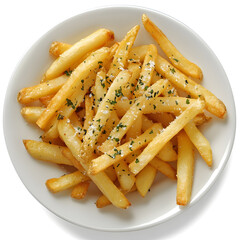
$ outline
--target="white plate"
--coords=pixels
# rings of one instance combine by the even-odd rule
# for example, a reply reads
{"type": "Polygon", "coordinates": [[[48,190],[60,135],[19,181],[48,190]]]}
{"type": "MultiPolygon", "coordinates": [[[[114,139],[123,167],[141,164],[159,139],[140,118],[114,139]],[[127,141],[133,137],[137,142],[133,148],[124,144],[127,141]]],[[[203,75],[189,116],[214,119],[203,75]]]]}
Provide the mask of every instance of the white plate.
{"type": "Polygon", "coordinates": [[[46,179],[62,175],[63,171],[54,165],[35,160],[28,155],[22,143],[22,139],[33,139],[38,140],[41,133],[34,127],[26,123],[21,116],[20,111],[21,107],[16,98],[19,90],[24,87],[37,84],[53,59],[47,54],[51,42],[57,40],[72,43],[101,27],[109,28],[114,31],[117,40],[121,40],[129,29],[139,23],[141,28],[135,45],[153,42],[141,23],[141,14],[145,13],[161,28],[183,54],[202,68],[204,76],[203,85],[209,89],[227,105],[228,115],[225,120],[214,119],[202,129],[212,145],[214,162],[212,170],[208,168],[203,160],[197,154],[192,197],[189,207],[198,201],[210,188],[225,166],[231,151],[235,134],[235,109],[233,97],[230,85],[226,75],[219,61],[203,40],[197,34],[180,22],[160,12],[139,7],[126,6],[124,7],[109,7],[92,10],[71,18],[58,25],[48,32],[34,44],[24,57],[15,71],[10,82],[6,95],[4,110],[4,130],[6,142],[11,159],[16,170],[23,183],[34,197],[48,209],[65,220],[88,228],[111,231],[127,231],[145,228],[163,222],[184,211],[184,209],[176,205],[176,183],[159,175],[147,196],[143,198],[137,193],[129,194],[128,198],[133,205],[127,210],[122,210],[110,206],[103,209],[97,209],[94,204],[98,195],[98,190],[93,186],[85,200],[79,201],[71,199],[69,190],[58,194],[51,194],[45,187],[46,179]]]}

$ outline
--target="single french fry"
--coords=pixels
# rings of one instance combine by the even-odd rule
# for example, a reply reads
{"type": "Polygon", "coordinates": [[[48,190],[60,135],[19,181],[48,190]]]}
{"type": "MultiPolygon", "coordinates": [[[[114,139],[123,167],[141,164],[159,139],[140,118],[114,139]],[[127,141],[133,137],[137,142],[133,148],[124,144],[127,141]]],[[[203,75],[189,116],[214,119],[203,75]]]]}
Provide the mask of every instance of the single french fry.
{"type": "Polygon", "coordinates": [[[178,179],[176,177],[176,170],[168,163],[157,158],[154,158],[154,159],[150,161],[150,162],[147,166],[150,164],[151,166],[155,168],[160,172],[169,178],[173,180],[174,180],[178,179]]]}
{"type": "MultiPolygon", "coordinates": [[[[71,75],[68,80],[57,93],[53,98],[47,107],[47,108],[41,115],[37,122],[37,124],[40,128],[44,129],[47,125],[56,112],[56,111],[60,109],[66,101],[66,99],[70,97],[78,87],[79,86],[85,82],[81,82],[87,77],[90,72],[99,66],[99,61],[104,61],[104,59],[108,56],[109,50],[109,49],[105,47],[96,51],[92,54],[82,63],[77,67],[71,75]]],[[[83,86],[82,92],[84,93],[84,88],[83,86]]]]}
{"type": "Polygon", "coordinates": [[[90,184],[90,181],[84,181],[86,182],[82,182],[75,186],[72,191],[71,193],[71,197],[77,199],[81,199],[85,198],[86,195],[90,184]]]}
{"type": "Polygon", "coordinates": [[[55,41],[50,45],[49,52],[50,54],[55,57],[58,57],[67,50],[71,47],[72,47],[72,45],[67,43],[56,41],[55,41]]]}
{"type": "Polygon", "coordinates": [[[60,55],[52,64],[48,69],[45,74],[45,79],[47,80],[55,78],[61,75],[64,71],[68,70],[71,66],[87,53],[97,49],[104,46],[109,41],[113,40],[114,36],[113,32],[109,30],[101,28],[88,36],[87,37],[82,39],[60,55]]]}
{"type": "Polygon", "coordinates": [[[30,123],[36,123],[36,121],[37,121],[39,117],[45,109],[46,108],[40,107],[34,107],[30,106],[32,107],[23,107],[21,110],[21,114],[26,121],[30,123]]]}
{"type": "Polygon", "coordinates": [[[103,130],[103,127],[111,114],[111,111],[114,110],[116,101],[118,100],[118,98],[122,96],[122,90],[126,85],[131,75],[129,71],[125,70],[126,71],[121,71],[114,80],[114,81],[111,85],[106,95],[102,101],[94,118],[91,124],[83,138],[83,149],[82,154],[83,154],[82,158],[83,158],[90,153],[93,152],[96,146],[97,141],[103,130]]]}
{"type": "Polygon", "coordinates": [[[150,19],[146,14],[142,14],[142,21],[145,28],[155,40],[163,51],[174,66],[187,75],[197,79],[201,80],[203,76],[201,68],[195,64],[191,62],[181,54],[178,50],[166,36],[150,19]]]}
{"type": "Polygon", "coordinates": [[[75,172],[68,174],[66,174],[58,178],[52,178],[47,180],[46,183],[47,188],[53,193],[56,193],[67,189],[77,185],[78,184],[82,182],[90,180],[88,179],[90,178],[86,175],[85,175],[79,171],[75,171],[75,172]]]}
{"type": "Polygon", "coordinates": [[[189,106],[186,110],[175,119],[172,123],[153,139],[138,157],[129,166],[130,170],[135,174],[139,173],[157,154],[169,140],[173,138],[181,129],[183,129],[186,124],[198,114],[203,111],[205,105],[204,101],[198,100],[198,101],[189,106]]]}
{"type": "Polygon", "coordinates": [[[62,149],[68,149],[65,147],[53,144],[51,144],[44,142],[32,140],[23,140],[24,145],[29,154],[34,158],[38,160],[46,161],[58,164],[73,165],[62,153],[62,149]]]}
{"type": "Polygon", "coordinates": [[[156,175],[157,171],[155,168],[148,164],[143,170],[136,175],[136,186],[138,191],[142,197],[146,197],[145,196],[150,189],[150,188],[152,185],[156,175]]]}
{"type": "Polygon", "coordinates": [[[136,25],[128,32],[124,38],[120,43],[118,48],[114,56],[112,63],[111,63],[109,71],[107,73],[108,78],[109,76],[109,81],[112,82],[114,78],[118,75],[120,71],[124,70],[126,66],[128,55],[133,45],[139,30],[140,26],[138,25],[136,25]]]}
{"type": "Polygon", "coordinates": [[[157,49],[155,45],[151,44],[150,44],[147,51],[142,67],[141,73],[136,86],[135,92],[133,93],[135,97],[139,97],[139,96],[143,95],[147,88],[150,86],[152,77],[155,69],[155,63],[157,55],[157,49]]]}
{"type": "Polygon", "coordinates": [[[99,150],[103,152],[107,152],[108,150],[113,148],[118,145],[119,142],[137,118],[141,115],[147,104],[149,102],[153,101],[153,99],[159,95],[160,95],[163,90],[165,84],[165,80],[160,80],[146,90],[145,95],[138,98],[138,99],[130,108],[121,119],[118,125],[113,129],[108,138],[99,148],[99,150]]]}
{"type": "Polygon", "coordinates": [[[184,128],[185,131],[191,141],[197,149],[200,154],[210,168],[212,165],[212,150],[209,142],[206,138],[200,131],[193,122],[189,122],[184,128]]]}
{"type": "Polygon", "coordinates": [[[224,118],[227,112],[224,103],[220,100],[212,93],[201,85],[195,82],[177,69],[166,60],[159,55],[157,56],[156,65],[156,70],[165,77],[178,88],[186,92],[195,98],[203,97],[206,103],[206,109],[210,112],[216,116],[220,118],[224,118]]]}
{"type": "MultiPolygon", "coordinates": [[[[114,206],[121,208],[127,208],[131,205],[129,201],[127,199],[114,184],[111,180],[106,174],[105,172],[100,172],[100,173],[93,176],[94,175],[88,175],[91,179],[97,186],[102,193],[111,201],[114,206]]],[[[79,164],[83,166],[86,171],[88,171],[89,165],[88,163],[85,163],[81,157],[80,153],[81,145],[81,141],[75,134],[75,132],[73,128],[67,119],[63,119],[58,123],[58,127],[59,133],[61,137],[72,153],[74,157],[73,162],[74,166],[78,168],[79,164]]]]}
{"type": "Polygon", "coordinates": [[[178,205],[187,205],[189,202],[191,198],[192,186],[193,181],[194,161],[194,156],[193,145],[184,131],[181,131],[178,135],[178,150],[177,171],[177,193],[176,200],[178,205]]]}
{"type": "Polygon", "coordinates": [[[122,159],[123,159],[133,152],[145,146],[156,137],[159,132],[161,128],[160,124],[155,123],[157,124],[154,124],[146,131],[138,137],[137,138],[125,143],[124,144],[109,151],[95,159],[92,160],[89,167],[89,174],[96,174],[100,172],[115,163],[116,163],[122,159]]]}
{"type": "Polygon", "coordinates": [[[17,96],[18,101],[22,104],[27,104],[35,101],[42,97],[54,94],[60,89],[67,80],[69,78],[65,75],[63,75],[61,76],[56,78],[52,80],[44,82],[34,86],[21,89],[18,94],[18,98],[17,96]]]}
{"type": "MultiPolygon", "coordinates": [[[[162,112],[180,113],[181,112],[188,107],[188,106],[197,101],[197,99],[193,99],[182,97],[157,97],[151,101],[147,101],[143,110],[142,108],[142,113],[145,114],[152,114],[162,112]]],[[[119,116],[123,116],[130,108],[133,104],[136,104],[137,100],[135,100],[121,99],[117,104],[117,110],[116,110],[119,116]]],[[[164,80],[159,80],[162,81],[164,80]]]]}

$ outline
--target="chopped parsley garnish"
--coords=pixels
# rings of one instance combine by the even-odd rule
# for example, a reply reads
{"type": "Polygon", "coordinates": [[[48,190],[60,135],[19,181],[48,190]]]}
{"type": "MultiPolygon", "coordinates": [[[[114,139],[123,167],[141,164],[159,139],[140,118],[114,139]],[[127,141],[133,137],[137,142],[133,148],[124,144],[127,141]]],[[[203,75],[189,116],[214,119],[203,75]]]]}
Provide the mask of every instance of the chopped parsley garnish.
{"type": "Polygon", "coordinates": [[[124,96],[122,92],[122,88],[120,87],[119,89],[115,90],[115,96],[117,97],[124,96]]]}
{"type": "Polygon", "coordinates": [[[118,132],[120,128],[126,128],[128,126],[126,125],[121,124],[123,123],[119,123],[116,127],[116,131],[118,132]]]}
{"type": "Polygon", "coordinates": [[[189,99],[186,99],[186,104],[190,104],[190,103],[189,99]]]}
{"type": "Polygon", "coordinates": [[[172,73],[173,74],[176,72],[174,68],[170,68],[170,70],[172,73]]]}
{"type": "Polygon", "coordinates": [[[71,106],[74,110],[76,107],[71,100],[67,98],[66,100],[66,104],[64,105],[71,106]]]}
{"type": "Polygon", "coordinates": [[[57,120],[61,120],[65,118],[64,117],[63,115],[59,113],[57,119],[57,120]]]}
{"type": "Polygon", "coordinates": [[[136,157],[135,163],[139,163],[139,159],[137,158],[136,157]]]}
{"type": "Polygon", "coordinates": [[[153,130],[152,130],[148,133],[151,134],[153,133],[153,130]]]}
{"type": "Polygon", "coordinates": [[[172,59],[175,60],[177,62],[179,62],[179,60],[175,58],[172,59]]]}
{"type": "Polygon", "coordinates": [[[69,76],[72,74],[72,70],[70,70],[66,71],[68,70],[64,71],[64,75],[65,73],[68,77],[69,76]]]}
{"type": "Polygon", "coordinates": [[[110,100],[109,98],[108,102],[112,105],[114,105],[118,102],[115,100],[110,100]]]}

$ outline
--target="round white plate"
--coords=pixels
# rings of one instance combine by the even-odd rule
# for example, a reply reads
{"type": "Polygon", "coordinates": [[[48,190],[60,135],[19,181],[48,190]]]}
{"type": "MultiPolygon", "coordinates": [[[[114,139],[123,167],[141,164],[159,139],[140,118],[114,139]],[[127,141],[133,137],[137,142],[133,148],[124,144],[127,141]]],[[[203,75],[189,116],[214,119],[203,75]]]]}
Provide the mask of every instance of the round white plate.
{"type": "Polygon", "coordinates": [[[50,178],[61,176],[65,172],[52,164],[38,161],[30,157],[24,147],[22,139],[39,139],[41,132],[32,125],[26,123],[21,116],[20,111],[21,107],[17,100],[17,94],[21,88],[37,84],[53,59],[49,55],[48,50],[51,43],[57,40],[72,43],[102,27],[114,30],[116,40],[120,41],[131,28],[138,23],[141,27],[135,45],[154,42],[145,30],[141,22],[141,15],[145,13],[156,23],[183,54],[202,68],[204,76],[202,84],[210,90],[224,102],[228,111],[227,119],[223,120],[214,118],[211,122],[205,125],[203,130],[204,134],[209,140],[212,146],[214,163],[212,169],[208,168],[204,161],[196,154],[196,162],[192,198],[190,206],[197,202],[210,188],[225,166],[231,151],[235,134],[235,110],[234,101],[230,85],[226,75],[220,63],[214,54],[200,37],[190,29],[175,19],[160,12],[139,7],[126,6],[122,7],[107,7],[89,11],[71,18],[61,23],[48,32],[34,44],[24,57],[15,71],[9,84],[6,96],[4,110],[4,130],[7,147],[14,166],[23,183],[34,197],[48,209],[63,219],[81,226],[94,229],[110,231],[127,231],[141,229],[161,223],[184,211],[184,209],[176,205],[176,183],[159,174],[149,193],[143,199],[137,192],[127,195],[132,205],[129,209],[123,210],[110,206],[103,209],[96,209],[95,202],[100,193],[93,185],[85,200],[79,201],[70,198],[70,191],[54,194],[50,193],[45,186],[45,181],[50,178]]]}

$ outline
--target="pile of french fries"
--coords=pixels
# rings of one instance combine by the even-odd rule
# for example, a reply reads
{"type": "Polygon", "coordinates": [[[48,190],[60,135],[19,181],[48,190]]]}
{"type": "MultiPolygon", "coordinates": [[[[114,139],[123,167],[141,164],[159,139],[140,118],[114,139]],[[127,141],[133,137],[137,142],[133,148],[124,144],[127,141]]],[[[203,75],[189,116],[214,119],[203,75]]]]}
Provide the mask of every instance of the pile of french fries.
{"type": "Polygon", "coordinates": [[[21,113],[25,120],[43,130],[41,141],[29,140],[23,140],[26,149],[33,158],[66,166],[71,166],[71,170],[62,176],[46,180],[47,187],[53,194],[71,188],[71,198],[83,199],[86,195],[90,184],[94,183],[102,193],[96,201],[96,207],[101,208],[111,204],[119,208],[127,209],[131,204],[125,195],[136,190],[143,198],[148,193],[158,173],[163,174],[172,181],[176,181],[176,204],[181,205],[187,205],[191,199],[194,164],[194,150],[196,149],[209,167],[212,167],[212,150],[209,142],[197,127],[212,119],[205,114],[209,112],[217,117],[222,118],[226,117],[226,107],[215,95],[198,83],[202,80],[203,74],[200,67],[186,59],[155,24],[151,21],[147,15],[143,13],[142,22],[146,32],[152,36],[156,44],[150,44],[135,46],[134,43],[141,25],[134,26],[120,42],[114,41],[114,33],[107,29],[99,29],[73,45],[61,42],[52,42],[49,51],[54,60],[39,84],[34,86],[21,89],[17,99],[22,106],[21,113]],[[159,56],[157,45],[163,50],[165,56],[159,56]],[[36,108],[36,102],[41,103],[36,108]]]}

